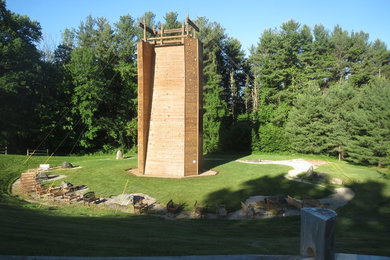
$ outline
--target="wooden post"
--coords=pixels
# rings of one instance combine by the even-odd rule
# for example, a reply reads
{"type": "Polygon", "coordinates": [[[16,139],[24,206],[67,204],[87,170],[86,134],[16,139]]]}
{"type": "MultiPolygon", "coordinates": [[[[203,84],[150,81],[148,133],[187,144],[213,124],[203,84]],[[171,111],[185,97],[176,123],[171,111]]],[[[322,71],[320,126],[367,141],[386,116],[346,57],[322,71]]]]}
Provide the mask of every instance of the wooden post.
{"type": "Polygon", "coordinates": [[[181,40],[182,44],[184,44],[184,40],[185,30],[185,24],[183,20],[182,25],[182,39],[181,40]]]}
{"type": "Polygon", "coordinates": [[[5,155],[7,155],[7,146],[5,146],[5,155]]]}
{"type": "Polygon", "coordinates": [[[164,34],[164,27],[165,26],[161,25],[161,36],[160,45],[164,44],[163,43],[163,39],[162,38],[164,34]]]}
{"type": "Polygon", "coordinates": [[[29,156],[29,149],[27,147],[27,156],[29,156]]]}
{"type": "Polygon", "coordinates": [[[143,26],[144,32],[144,40],[146,43],[146,20],[144,17],[143,21],[144,27],[143,26]]]}
{"type": "MultiPolygon", "coordinates": [[[[153,25],[153,32],[155,36],[156,34],[156,27],[157,26],[153,25]]],[[[153,40],[153,44],[156,44],[156,40],[153,40]]]]}
{"type": "MultiPolygon", "coordinates": [[[[189,27],[188,20],[186,20],[186,35],[189,35],[189,27]]],[[[188,15],[187,16],[188,18],[188,15]]]]}
{"type": "Polygon", "coordinates": [[[334,211],[329,209],[315,208],[302,208],[301,211],[301,235],[300,254],[305,257],[314,257],[319,260],[331,260],[335,259],[334,250],[334,239],[335,225],[337,213],[334,211]]]}
{"type": "Polygon", "coordinates": [[[195,23],[194,23],[189,19],[189,15],[187,13],[186,18],[187,24],[191,26],[192,28],[192,35],[195,39],[196,37],[196,32],[199,32],[199,28],[197,27],[195,23]]]}
{"type": "Polygon", "coordinates": [[[48,149],[47,148],[46,151],[48,157],[49,155],[48,149]]]}
{"type": "Polygon", "coordinates": [[[190,35],[190,29],[191,31],[189,20],[189,16],[187,13],[186,17],[187,27],[187,35],[190,35]]]}

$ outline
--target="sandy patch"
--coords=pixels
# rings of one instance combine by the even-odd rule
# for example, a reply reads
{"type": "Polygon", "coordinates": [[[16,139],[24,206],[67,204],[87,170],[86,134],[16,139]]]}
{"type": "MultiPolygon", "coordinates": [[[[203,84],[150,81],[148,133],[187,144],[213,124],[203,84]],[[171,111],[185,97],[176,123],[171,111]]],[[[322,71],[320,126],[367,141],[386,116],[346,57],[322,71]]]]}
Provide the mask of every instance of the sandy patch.
{"type": "Polygon", "coordinates": [[[125,170],[125,171],[133,175],[138,177],[155,178],[170,178],[174,179],[191,178],[203,177],[210,176],[214,176],[218,174],[220,172],[211,169],[211,170],[204,171],[198,175],[188,176],[181,177],[179,176],[175,176],[159,175],[157,174],[153,175],[149,175],[139,174],[138,169],[139,168],[132,168],[130,169],[125,170]]]}

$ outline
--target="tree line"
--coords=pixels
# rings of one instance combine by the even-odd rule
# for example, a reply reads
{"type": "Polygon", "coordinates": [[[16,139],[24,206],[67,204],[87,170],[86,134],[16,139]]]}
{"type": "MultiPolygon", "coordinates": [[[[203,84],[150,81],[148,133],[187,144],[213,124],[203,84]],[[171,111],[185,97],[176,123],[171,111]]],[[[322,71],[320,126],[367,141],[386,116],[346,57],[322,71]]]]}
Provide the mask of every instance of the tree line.
{"type": "MultiPolygon", "coordinates": [[[[229,36],[221,24],[200,16],[195,21],[200,30],[197,36],[203,44],[204,104],[203,124],[204,153],[256,151],[272,152],[289,151],[332,155],[357,163],[384,165],[388,163],[390,150],[390,52],[382,41],[369,42],[369,34],[362,32],[347,32],[337,25],[331,32],[319,24],[311,28],[290,19],[278,28],[265,30],[260,36],[259,41],[246,56],[239,40],[229,36]]],[[[170,12],[166,14],[162,22],[155,21],[155,16],[151,11],[138,18],[127,15],[121,16],[118,21],[112,24],[103,17],[96,18],[89,16],[76,28],[65,29],[61,43],[53,51],[38,49],[37,45],[42,37],[40,23],[6,9],[5,0],[0,0],[0,56],[0,146],[8,145],[10,152],[21,153],[26,148],[48,148],[57,154],[109,152],[119,148],[125,150],[136,150],[137,140],[137,68],[136,45],[143,35],[137,23],[145,19],[147,25],[168,28],[181,27],[177,13],[170,12]]]]}

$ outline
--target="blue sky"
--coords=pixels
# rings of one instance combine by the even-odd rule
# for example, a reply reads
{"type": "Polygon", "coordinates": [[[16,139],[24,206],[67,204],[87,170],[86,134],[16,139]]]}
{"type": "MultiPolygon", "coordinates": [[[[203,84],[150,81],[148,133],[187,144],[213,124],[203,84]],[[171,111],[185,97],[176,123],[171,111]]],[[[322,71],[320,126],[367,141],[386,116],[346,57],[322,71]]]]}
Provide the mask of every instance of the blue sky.
{"type": "Polygon", "coordinates": [[[61,34],[65,28],[75,28],[90,14],[94,17],[104,16],[112,23],[117,22],[121,15],[129,14],[135,18],[139,17],[146,11],[155,12],[157,21],[162,21],[166,12],[173,11],[179,13],[179,21],[183,21],[187,12],[194,19],[200,16],[205,16],[211,21],[215,21],[221,24],[226,30],[227,34],[240,40],[244,49],[248,50],[251,45],[256,45],[263,31],[270,28],[277,28],[284,22],[293,19],[302,24],[308,24],[312,29],[315,24],[323,24],[330,32],[337,23],[345,30],[358,32],[362,30],[370,35],[370,42],[380,38],[390,49],[390,0],[289,0],[246,0],[236,1],[226,0],[222,1],[216,0],[171,1],[151,0],[6,0],[7,8],[16,13],[28,15],[31,19],[35,19],[41,24],[43,34],[49,45],[55,46],[61,42],[61,34]]]}

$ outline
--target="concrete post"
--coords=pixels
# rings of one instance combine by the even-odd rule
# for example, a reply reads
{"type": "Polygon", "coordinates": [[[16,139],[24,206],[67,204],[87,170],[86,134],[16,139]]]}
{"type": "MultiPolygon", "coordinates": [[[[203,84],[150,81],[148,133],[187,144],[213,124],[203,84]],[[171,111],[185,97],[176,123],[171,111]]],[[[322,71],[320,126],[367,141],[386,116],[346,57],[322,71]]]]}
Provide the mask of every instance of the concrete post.
{"type": "Polygon", "coordinates": [[[314,257],[318,260],[331,260],[335,259],[334,254],[334,236],[335,222],[337,214],[335,211],[329,209],[315,208],[302,208],[301,211],[301,234],[300,255],[307,257],[314,257]]]}

